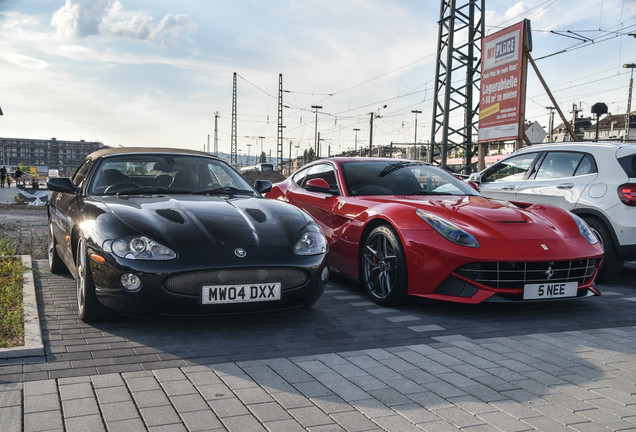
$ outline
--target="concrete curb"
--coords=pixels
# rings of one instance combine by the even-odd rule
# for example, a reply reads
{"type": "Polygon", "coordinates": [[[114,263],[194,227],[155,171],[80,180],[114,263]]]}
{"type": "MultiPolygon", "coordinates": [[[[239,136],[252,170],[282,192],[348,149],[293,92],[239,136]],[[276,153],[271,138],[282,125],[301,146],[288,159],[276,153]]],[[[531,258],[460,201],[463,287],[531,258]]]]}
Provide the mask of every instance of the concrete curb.
{"type": "Polygon", "coordinates": [[[26,255],[21,256],[25,270],[23,276],[24,329],[24,333],[25,345],[20,347],[0,348],[0,359],[44,356],[44,349],[36,296],[31,256],[26,255]]]}

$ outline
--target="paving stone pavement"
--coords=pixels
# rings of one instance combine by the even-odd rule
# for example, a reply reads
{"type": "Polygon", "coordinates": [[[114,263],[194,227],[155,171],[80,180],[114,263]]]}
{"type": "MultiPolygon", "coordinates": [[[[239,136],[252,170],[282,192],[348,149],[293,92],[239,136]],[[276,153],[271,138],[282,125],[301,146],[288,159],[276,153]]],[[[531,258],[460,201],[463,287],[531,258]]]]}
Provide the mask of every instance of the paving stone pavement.
{"type": "MultiPolygon", "coordinates": [[[[362,295],[341,282],[330,283],[325,301],[306,313],[292,312],[276,317],[260,314],[251,318],[123,320],[94,327],[79,323],[73,313],[73,284],[71,278],[49,275],[45,262],[35,261],[35,270],[47,357],[0,362],[0,430],[5,431],[316,431],[527,431],[636,431],[636,324],[625,325],[634,301],[623,295],[635,286],[615,287],[598,311],[615,308],[619,326],[556,326],[564,331],[524,333],[518,331],[500,336],[478,338],[443,329],[461,318],[456,310],[440,326],[426,320],[419,306],[401,310],[373,308],[362,295]],[[380,340],[375,345],[346,326],[345,319],[354,320],[356,326],[367,325],[374,338],[383,333],[395,336],[395,343],[380,340]],[[253,347],[262,338],[270,347],[253,347]],[[309,343],[297,340],[305,334],[309,343]],[[342,341],[350,337],[359,342],[342,341]]],[[[594,319],[595,299],[585,299],[573,306],[572,320],[594,319]]],[[[518,309],[530,321],[551,310],[518,309]]],[[[624,280],[632,284],[634,272],[624,280]]]]}

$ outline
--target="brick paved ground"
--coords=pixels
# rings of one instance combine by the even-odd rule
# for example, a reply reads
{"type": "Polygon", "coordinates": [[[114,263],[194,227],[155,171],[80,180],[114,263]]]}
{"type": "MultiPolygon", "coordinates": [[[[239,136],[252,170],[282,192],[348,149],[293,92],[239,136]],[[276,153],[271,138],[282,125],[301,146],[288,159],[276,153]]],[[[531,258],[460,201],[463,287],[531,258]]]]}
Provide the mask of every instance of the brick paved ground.
{"type": "Polygon", "coordinates": [[[9,360],[0,363],[0,427],[1,431],[76,430],[158,430],[270,430],[338,430],[361,431],[373,430],[562,431],[636,430],[636,318],[632,312],[636,294],[636,267],[629,267],[620,280],[603,288],[604,297],[540,305],[487,305],[477,308],[422,302],[397,309],[376,308],[353,285],[337,280],[330,283],[328,291],[313,310],[234,317],[200,318],[124,319],[94,326],[79,323],[73,312],[74,288],[72,278],[49,275],[44,261],[36,261],[36,277],[46,354],[45,358],[9,360]]]}

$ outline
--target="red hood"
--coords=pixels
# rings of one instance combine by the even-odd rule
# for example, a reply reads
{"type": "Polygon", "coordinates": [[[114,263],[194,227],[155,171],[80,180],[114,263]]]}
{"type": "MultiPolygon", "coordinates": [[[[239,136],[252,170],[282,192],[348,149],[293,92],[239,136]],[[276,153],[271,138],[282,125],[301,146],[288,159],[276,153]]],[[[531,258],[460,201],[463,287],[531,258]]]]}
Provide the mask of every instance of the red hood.
{"type": "Polygon", "coordinates": [[[455,224],[473,234],[478,238],[507,238],[520,240],[550,238],[554,238],[555,234],[559,237],[564,238],[580,235],[578,228],[570,215],[565,211],[551,206],[535,205],[525,208],[521,208],[507,202],[489,199],[479,196],[409,196],[383,197],[364,197],[379,204],[400,204],[427,211],[455,224]]]}

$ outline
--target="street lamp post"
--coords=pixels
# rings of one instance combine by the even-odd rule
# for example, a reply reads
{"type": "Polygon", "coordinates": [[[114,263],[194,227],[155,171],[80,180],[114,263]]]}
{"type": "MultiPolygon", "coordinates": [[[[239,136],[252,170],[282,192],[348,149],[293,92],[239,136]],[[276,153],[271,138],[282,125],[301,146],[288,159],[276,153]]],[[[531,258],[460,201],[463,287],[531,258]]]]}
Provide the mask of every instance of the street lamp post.
{"type": "Polygon", "coordinates": [[[415,128],[414,137],[414,158],[417,160],[419,160],[417,153],[417,114],[422,113],[422,111],[420,110],[412,110],[411,112],[415,114],[415,125],[414,130],[415,128]]]}
{"type": "Polygon", "coordinates": [[[628,100],[626,116],[625,123],[625,132],[624,141],[629,140],[630,129],[631,117],[631,105],[633,82],[633,71],[636,67],[636,63],[632,63],[628,64],[623,64],[623,68],[630,68],[630,78],[629,85],[628,100]]]}
{"type": "Polygon", "coordinates": [[[256,163],[260,163],[260,158],[262,157],[263,151],[263,140],[266,138],[263,136],[259,136],[261,147],[261,153],[258,158],[256,163]]]}
{"type": "Polygon", "coordinates": [[[317,117],[318,109],[322,109],[324,107],[317,105],[312,105],[311,108],[315,110],[315,141],[314,150],[317,155],[318,151],[318,140],[317,121],[317,117]]]}
{"type": "Polygon", "coordinates": [[[358,136],[358,132],[361,129],[357,128],[352,129],[355,131],[355,137],[354,152],[357,156],[357,148],[358,136]]]}

